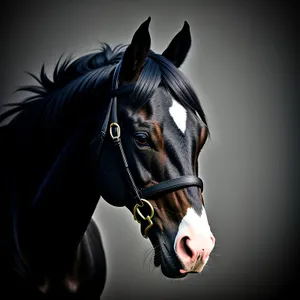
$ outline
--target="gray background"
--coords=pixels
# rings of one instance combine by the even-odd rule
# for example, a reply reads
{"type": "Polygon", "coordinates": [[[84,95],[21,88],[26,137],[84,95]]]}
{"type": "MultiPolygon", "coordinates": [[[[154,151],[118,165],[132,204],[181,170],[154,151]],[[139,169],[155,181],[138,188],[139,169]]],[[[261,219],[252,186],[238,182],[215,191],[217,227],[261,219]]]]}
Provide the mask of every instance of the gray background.
{"type": "Polygon", "coordinates": [[[175,281],[163,278],[158,269],[153,270],[150,257],[145,260],[145,252],[150,246],[149,241],[142,238],[138,227],[127,210],[110,206],[103,201],[99,203],[95,216],[102,232],[107,255],[108,277],[102,299],[191,299],[245,299],[249,297],[292,299],[298,294],[295,277],[299,262],[297,256],[298,246],[298,215],[297,178],[299,170],[296,158],[298,151],[297,118],[299,93],[296,86],[298,73],[296,53],[296,9],[291,1],[120,1],[72,0],[64,1],[14,1],[1,4],[0,102],[18,101],[25,97],[24,93],[11,94],[20,85],[34,83],[23,71],[29,71],[37,74],[43,62],[49,75],[60,54],[84,54],[99,47],[99,40],[114,46],[120,43],[129,43],[134,32],[143,20],[151,15],[152,50],[161,53],[186,20],[190,23],[192,35],[192,48],[182,69],[192,83],[207,115],[212,136],[205,146],[200,157],[200,174],[206,184],[204,193],[209,220],[217,242],[216,248],[202,276],[193,275],[184,280],[175,281]]]}

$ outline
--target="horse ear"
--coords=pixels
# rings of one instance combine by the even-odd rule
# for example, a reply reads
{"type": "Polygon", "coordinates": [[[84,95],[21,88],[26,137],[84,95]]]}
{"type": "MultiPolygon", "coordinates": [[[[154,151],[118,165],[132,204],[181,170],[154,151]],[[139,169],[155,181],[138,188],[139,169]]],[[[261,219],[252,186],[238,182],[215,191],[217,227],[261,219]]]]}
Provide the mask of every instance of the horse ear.
{"type": "Polygon", "coordinates": [[[142,23],[135,33],[132,39],[131,43],[127,48],[124,54],[121,67],[120,74],[119,79],[120,77],[120,82],[129,82],[137,80],[141,72],[149,52],[150,48],[151,40],[149,32],[149,24],[151,20],[150,16],[147,20],[142,23]]]}
{"type": "Polygon", "coordinates": [[[185,21],[183,27],[179,33],[175,36],[167,48],[162,54],[162,55],[168,59],[172,62],[173,62],[176,67],[179,68],[180,66],[184,61],[186,57],[191,46],[191,39],[190,28],[189,24],[185,21]]]}

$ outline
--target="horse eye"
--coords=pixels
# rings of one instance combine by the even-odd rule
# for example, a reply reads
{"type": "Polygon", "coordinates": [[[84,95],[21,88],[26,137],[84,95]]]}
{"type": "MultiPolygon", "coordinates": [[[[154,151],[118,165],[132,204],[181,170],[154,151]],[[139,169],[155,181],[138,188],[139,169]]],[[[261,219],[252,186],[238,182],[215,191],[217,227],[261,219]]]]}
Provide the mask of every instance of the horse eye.
{"type": "Polygon", "coordinates": [[[149,137],[148,134],[144,133],[136,133],[134,137],[135,137],[135,141],[139,144],[143,146],[149,145],[148,144],[149,137]]]}

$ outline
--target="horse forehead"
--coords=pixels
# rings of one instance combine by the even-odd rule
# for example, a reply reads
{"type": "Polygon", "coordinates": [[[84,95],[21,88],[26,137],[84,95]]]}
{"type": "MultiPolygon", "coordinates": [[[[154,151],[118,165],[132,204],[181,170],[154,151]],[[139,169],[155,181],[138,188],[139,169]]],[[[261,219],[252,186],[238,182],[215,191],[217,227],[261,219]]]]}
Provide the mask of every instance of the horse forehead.
{"type": "Polygon", "coordinates": [[[176,127],[184,134],[187,128],[188,128],[187,123],[189,118],[190,112],[187,108],[171,95],[163,86],[159,86],[152,96],[139,110],[139,112],[149,119],[154,119],[160,123],[168,122],[169,119],[173,120],[176,127]],[[150,111],[148,107],[151,107],[150,111]],[[151,113],[149,114],[149,110],[151,113]]]}
{"type": "Polygon", "coordinates": [[[169,109],[169,112],[173,120],[180,131],[184,134],[186,130],[187,124],[187,111],[179,102],[172,98],[171,101],[171,105],[169,109]]]}

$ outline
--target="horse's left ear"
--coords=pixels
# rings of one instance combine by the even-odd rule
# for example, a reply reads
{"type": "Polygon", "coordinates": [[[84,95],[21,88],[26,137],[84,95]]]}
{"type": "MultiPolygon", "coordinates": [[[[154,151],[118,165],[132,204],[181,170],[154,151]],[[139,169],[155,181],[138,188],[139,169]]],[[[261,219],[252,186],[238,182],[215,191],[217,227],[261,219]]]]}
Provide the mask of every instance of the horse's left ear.
{"type": "Polygon", "coordinates": [[[179,68],[180,66],[184,61],[186,57],[191,46],[191,39],[190,28],[189,24],[185,21],[182,29],[173,39],[167,48],[162,54],[162,55],[168,59],[172,62],[173,62],[176,67],[179,68]]]}
{"type": "Polygon", "coordinates": [[[120,75],[119,78],[120,82],[131,82],[137,80],[141,72],[149,52],[150,48],[151,40],[149,32],[149,24],[151,19],[150,16],[147,20],[142,23],[135,33],[132,39],[131,43],[127,48],[124,54],[120,71],[120,75]]]}

